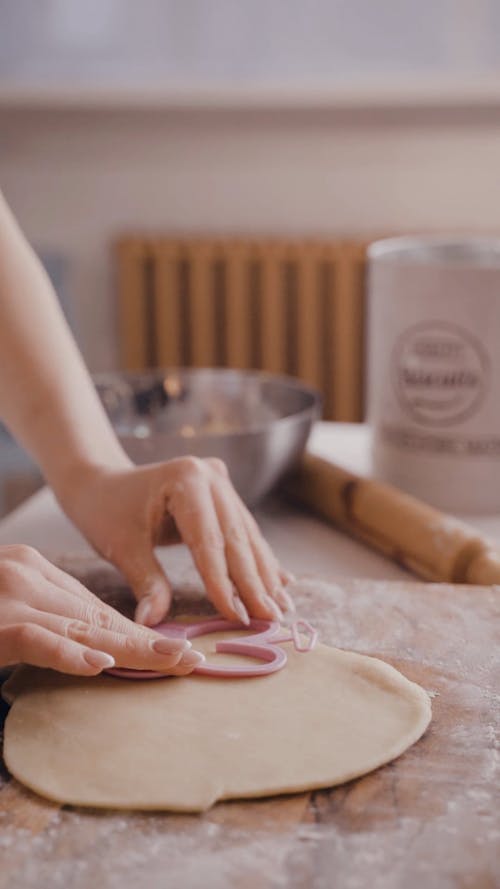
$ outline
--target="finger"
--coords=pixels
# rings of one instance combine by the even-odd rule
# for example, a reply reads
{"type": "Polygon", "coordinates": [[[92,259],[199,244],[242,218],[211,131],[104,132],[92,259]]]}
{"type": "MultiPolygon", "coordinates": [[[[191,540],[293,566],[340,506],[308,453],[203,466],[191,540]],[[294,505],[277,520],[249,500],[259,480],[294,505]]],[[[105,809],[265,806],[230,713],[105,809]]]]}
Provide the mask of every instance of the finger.
{"type": "Polygon", "coordinates": [[[22,579],[23,583],[18,587],[19,593],[18,597],[23,603],[26,599],[25,589],[29,585],[29,601],[32,606],[48,612],[60,613],[61,609],[69,615],[80,617],[88,612],[98,613],[103,625],[112,625],[117,631],[121,627],[123,631],[131,626],[132,622],[110,605],[104,602],[78,580],[39,555],[39,563],[28,568],[20,566],[23,573],[22,579]]]}
{"type": "Polygon", "coordinates": [[[295,605],[293,600],[284,588],[283,577],[283,572],[270,546],[262,535],[256,521],[242,504],[241,512],[242,517],[249,539],[258,572],[269,596],[277,601],[278,605],[286,611],[295,612],[295,605]]]}
{"type": "MultiPolygon", "coordinates": [[[[206,661],[205,655],[201,652],[192,650],[185,655],[177,665],[168,671],[168,675],[177,676],[183,676],[192,673],[194,669],[202,663],[206,661]]],[[[164,672],[163,670],[158,672],[164,672]]]]}
{"type": "Polygon", "coordinates": [[[125,634],[108,630],[85,621],[37,611],[33,609],[26,609],[25,621],[41,626],[59,635],[96,650],[105,652],[113,658],[116,666],[169,672],[175,667],[179,666],[191,670],[202,660],[197,652],[193,652],[188,641],[182,640],[186,648],[179,648],[179,640],[166,637],[157,633],[125,634]]]}
{"type": "Polygon", "coordinates": [[[163,568],[154,553],[151,543],[148,541],[138,542],[131,557],[126,557],[115,562],[125,576],[138,602],[135,614],[135,619],[140,625],[153,626],[161,622],[169,610],[172,599],[172,588],[163,568]]]}
{"type": "MultiPolygon", "coordinates": [[[[123,635],[144,645],[159,638],[158,634],[148,628],[139,625],[130,620],[92,594],[84,598],[68,595],[66,591],[47,581],[43,578],[39,578],[36,587],[36,596],[31,597],[32,609],[45,616],[43,623],[47,625],[48,616],[53,615],[70,620],[80,621],[95,628],[123,635]]],[[[167,637],[172,651],[182,651],[191,647],[188,641],[184,639],[167,637]]],[[[20,602],[16,614],[20,620],[24,620],[26,615],[26,606],[20,602]]]]}
{"type": "Polygon", "coordinates": [[[236,593],[229,575],[225,555],[225,544],[206,477],[201,473],[193,478],[187,478],[180,489],[171,498],[169,507],[173,514],[183,540],[189,548],[206,589],[207,594],[219,612],[226,617],[248,623],[249,619],[245,607],[236,593]]]}
{"type": "Polygon", "coordinates": [[[276,602],[269,596],[258,569],[247,530],[243,521],[239,503],[232,494],[232,489],[228,486],[214,485],[213,490],[214,503],[222,532],[224,537],[226,558],[230,576],[237,588],[240,595],[252,616],[265,619],[281,620],[283,616],[276,602]]]}
{"type": "Polygon", "coordinates": [[[43,627],[28,623],[12,624],[0,630],[0,648],[2,665],[10,665],[20,663],[26,663],[34,666],[50,668],[73,675],[90,676],[96,675],[114,665],[114,659],[107,653],[87,648],[83,645],[54,633],[43,627]]]}
{"type": "Polygon", "coordinates": [[[227,466],[225,462],[219,458],[210,457],[205,459],[205,463],[210,466],[213,471],[224,479],[229,480],[229,472],[227,466]]]}
{"type": "MultiPolygon", "coordinates": [[[[149,575],[147,569],[141,571],[144,561],[138,566],[130,560],[123,564],[117,566],[125,575],[134,592],[137,599],[145,599],[139,606],[142,610],[138,617],[136,612],[136,620],[141,624],[153,626],[161,621],[169,609],[172,596],[170,584],[152,551],[149,562],[149,575]],[[155,572],[155,579],[152,581],[152,572],[155,572]],[[152,593],[151,599],[147,598],[149,593],[152,593]]],[[[50,562],[38,553],[40,562],[37,566],[41,574],[48,580],[56,586],[84,601],[101,601],[79,581],[50,562]]],[[[149,543],[145,543],[144,549],[150,548],[149,543]]],[[[117,614],[110,606],[105,606],[117,614]]]]}
{"type": "Polygon", "coordinates": [[[284,575],[274,554],[262,535],[256,521],[235,492],[230,481],[227,466],[220,459],[210,459],[206,461],[215,472],[229,483],[230,489],[229,493],[240,512],[249,540],[253,555],[259,575],[268,595],[277,601],[280,606],[286,610],[296,610],[293,601],[283,588],[284,583],[289,581],[284,579],[284,575]]]}
{"type": "Polygon", "coordinates": [[[283,585],[287,586],[294,583],[297,579],[295,575],[290,570],[284,569],[280,567],[280,575],[283,585]]]}
{"type": "MultiPolygon", "coordinates": [[[[87,599],[94,596],[87,588],[76,579],[49,561],[36,550],[31,547],[22,545],[9,547],[11,567],[15,569],[22,578],[32,577],[34,571],[51,583],[63,589],[68,593],[87,599]]],[[[36,594],[37,585],[32,590],[36,594]]]]}

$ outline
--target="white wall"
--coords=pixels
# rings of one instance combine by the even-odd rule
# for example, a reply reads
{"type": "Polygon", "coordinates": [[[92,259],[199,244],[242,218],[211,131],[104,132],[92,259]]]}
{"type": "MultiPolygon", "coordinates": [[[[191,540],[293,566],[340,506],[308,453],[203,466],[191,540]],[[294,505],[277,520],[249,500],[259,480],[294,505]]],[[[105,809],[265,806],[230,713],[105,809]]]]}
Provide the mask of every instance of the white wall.
{"type": "Polygon", "coordinates": [[[50,82],[62,77],[74,81],[74,85],[116,83],[210,86],[235,85],[267,88],[273,85],[331,87],[365,77],[467,75],[498,73],[500,8],[497,0],[337,0],[157,0],[0,0],[0,77],[13,81],[50,82]]]}
{"type": "Polygon", "coordinates": [[[431,229],[500,230],[500,129],[497,111],[333,112],[144,112],[0,110],[0,183],[31,241],[66,254],[70,261],[69,289],[77,302],[77,315],[85,353],[93,369],[111,368],[116,362],[112,289],[109,252],[110,242],[118,233],[135,228],[213,232],[372,233],[431,229]]]}

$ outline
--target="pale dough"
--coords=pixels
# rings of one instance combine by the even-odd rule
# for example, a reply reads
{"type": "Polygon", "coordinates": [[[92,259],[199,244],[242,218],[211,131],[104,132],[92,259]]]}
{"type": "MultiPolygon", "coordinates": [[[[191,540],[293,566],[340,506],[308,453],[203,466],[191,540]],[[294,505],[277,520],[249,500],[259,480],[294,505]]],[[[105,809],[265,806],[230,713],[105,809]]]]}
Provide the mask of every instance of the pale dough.
{"type": "MultiPolygon", "coordinates": [[[[22,666],[4,686],[4,696],[13,703],[5,727],[4,758],[9,771],[28,787],[53,800],[77,805],[118,808],[161,809],[187,812],[203,811],[220,799],[258,797],[332,786],[362,775],[397,757],[423,734],[431,718],[430,700],[425,691],[380,660],[320,645],[312,653],[298,654],[287,644],[288,664],[282,671],[263,678],[221,679],[202,677],[133,681],[104,676],[94,679],[80,679],[22,666]]],[[[192,641],[199,650],[210,651],[219,634],[192,641]]]]}

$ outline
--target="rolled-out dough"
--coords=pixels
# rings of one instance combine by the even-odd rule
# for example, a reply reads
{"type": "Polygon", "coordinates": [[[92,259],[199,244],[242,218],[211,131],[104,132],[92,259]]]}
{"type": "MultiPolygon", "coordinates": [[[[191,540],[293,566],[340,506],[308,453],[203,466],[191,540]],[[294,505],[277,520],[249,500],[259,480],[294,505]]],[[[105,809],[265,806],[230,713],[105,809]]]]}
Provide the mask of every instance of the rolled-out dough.
{"type": "MultiPolygon", "coordinates": [[[[288,662],[284,669],[269,676],[246,679],[222,679],[196,676],[136,682],[107,676],[89,679],[72,678],[36,668],[20,667],[4,686],[4,697],[13,703],[5,725],[4,756],[8,770],[21,782],[42,795],[59,802],[94,807],[158,809],[186,812],[204,811],[219,799],[258,797],[332,786],[362,775],[397,757],[423,734],[432,716],[427,693],[381,660],[320,645],[308,654],[298,654],[287,644],[288,662]]],[[[215,641],[225,634],[214,634],[192,641],[198,650],[213,651],[215,641]]]]}

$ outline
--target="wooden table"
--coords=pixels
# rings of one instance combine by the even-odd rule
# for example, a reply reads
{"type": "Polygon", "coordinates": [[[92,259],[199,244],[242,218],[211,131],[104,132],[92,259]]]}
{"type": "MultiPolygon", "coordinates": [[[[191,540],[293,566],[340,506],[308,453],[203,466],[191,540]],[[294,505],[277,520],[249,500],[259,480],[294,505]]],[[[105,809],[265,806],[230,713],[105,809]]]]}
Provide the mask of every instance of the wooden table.
{"type": "MultiPolygon", "coordinates": [[[[30,793],[3,772],[0,779],[0,889],[135,889],[139,887],[181,887],[185,889],[272,889],[282,887],[317,889],[423,889],[490,889],[500,886],[500,802],[497,741],[500,727],[495,695],[500,681],[499,642],[500,590],[398,582],[342,581],[340,585],[309,577],[296,584],[299,613],[317,626],[324,642],[380,657],[426,688],[433,697],[433,720],[427,734],[400,759],[362,778],[332,790],[252,802],[219,803],[203,816],[109,812],[62,808],[30,793]]],[[[116,603],[124,596],[113,573],[87,565],[82,579],[107,600],[116,603]]],[[[177,602],[198,598],[199,588],[183,579],[177,602]]]]}

